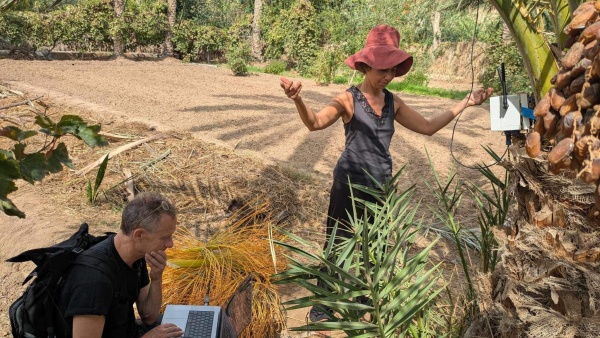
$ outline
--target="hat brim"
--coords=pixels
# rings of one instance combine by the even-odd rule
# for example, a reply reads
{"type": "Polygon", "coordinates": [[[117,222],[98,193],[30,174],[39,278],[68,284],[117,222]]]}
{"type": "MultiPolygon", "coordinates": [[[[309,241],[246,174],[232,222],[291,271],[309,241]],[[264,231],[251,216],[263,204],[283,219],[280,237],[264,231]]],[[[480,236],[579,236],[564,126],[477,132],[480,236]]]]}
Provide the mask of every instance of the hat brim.
{"type": "Polygon", "coordinates": [[[347,58],[344,62],[352,69],[357,69],[357,63],[361,62],[375,69],[389,69],[397,66],[395,77],[401,76],[407,73],[410,69],[413,63],[413,57],[401,49],[389,46],[374,46],[365,48],[347,58]]]}

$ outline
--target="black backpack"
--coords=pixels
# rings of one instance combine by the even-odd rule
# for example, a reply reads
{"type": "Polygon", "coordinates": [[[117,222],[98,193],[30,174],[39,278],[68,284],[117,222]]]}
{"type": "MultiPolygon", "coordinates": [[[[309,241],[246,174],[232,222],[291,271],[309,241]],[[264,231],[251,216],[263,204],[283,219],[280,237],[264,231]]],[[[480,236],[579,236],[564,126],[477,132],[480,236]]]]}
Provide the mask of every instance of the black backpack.
{"type": "MultiPolygon", "coordinates": [[[[107,238],[110,232],[98,237],[88,234],[88,225],[84,222],[78,231],[68,239],[50,247],[29,250],[7,260],[7,262],[21,262],[32,261],[37,266],[26,278],[23,285],[35,277],[22,295],[9,307],[9,314],[13,338],[56,338],[57,325],[61,325],[63,333],[67,329],[63,317],[59,312],[57,298],[65,279],[65,274],[77,257],[87,249],[107,238]]],[[[110,267],[100,264],[95,267],[110,275],[110,267]]]]}

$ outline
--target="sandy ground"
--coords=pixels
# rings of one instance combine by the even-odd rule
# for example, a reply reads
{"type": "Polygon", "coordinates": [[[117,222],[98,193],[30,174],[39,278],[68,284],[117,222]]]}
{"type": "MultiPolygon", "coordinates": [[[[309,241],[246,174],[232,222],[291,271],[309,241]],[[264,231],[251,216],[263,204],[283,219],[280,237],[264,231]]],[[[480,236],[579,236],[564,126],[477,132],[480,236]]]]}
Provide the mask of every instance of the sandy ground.
{"type": "MultiPolygon", "coordinates": [[[[268,162],[287,165],[312,174],[330,183],[332,169],[345,144],[341,120],[324,131],[309,132],[298,117],[292,102],[286,98],[279,86],[279,76],[256,74],[245,77],[234,77],[229,70],[212,66],[174,62],[92,61],[28,61],[0,60],[0,81],[32,95],[45,95],[56,102],[89,112],[103,125],[103,130],[110,132],[114,122],[141,121],[159,130],[188,132],[205,141],[249,152],[268,162]]],[[[53,205],[36,200],[34,191],[24,185],[12,198],[29,216],[22,221],[0,215],[0,260],[24,250],[49,244],[66,235],[63,225],[68,221],[53,205]]],[[[401,185],[407,187],[417,183],[417,199],[432,199],[423,181],[431,179],[425,147],[438,171],[445,175],[454,167],[449,147],[453,132],[452,123],[432,137],[418,135],[398,126],[390,149],[397,170],[406,163],[408,168],[401,185]]],[[[504,150],[504,137],[498,132],[489,131],[488,106],[467,108],[457,125],[454,135],[453,151],[457,159],[467,165],[492,161],[480,146],[489,146],[501,155],[504,150]]],[[[0,315],[0,336],[7,336],[5,312],[7,307],[20,291],[17,287],[29,267],[4,266],[0,271],[4,276],[0,281],[0,315]]],[[[346,89],[344,85],[317,86],[312,80],[304,80],[303,93],[306,103],[315,109],[322,107],[336,94],[346,89]]],[[[404,101],[428,118],[455,104],[453,100],[397,93],[404,101]]],[[[476,180],[480,177],[477,172],[458,166],[457,169],[462,178],[476,180]]],[[[457,84],[448,82],[447,87],[456,88],[457,84]]]]}

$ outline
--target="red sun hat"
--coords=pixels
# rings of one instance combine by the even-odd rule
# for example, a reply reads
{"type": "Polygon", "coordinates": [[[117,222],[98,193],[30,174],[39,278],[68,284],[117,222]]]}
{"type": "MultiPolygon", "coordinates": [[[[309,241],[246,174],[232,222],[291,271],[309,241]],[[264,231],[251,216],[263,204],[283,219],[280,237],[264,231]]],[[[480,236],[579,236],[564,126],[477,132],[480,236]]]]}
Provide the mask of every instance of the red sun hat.
{"type": "Polygon", "coordinates": [[[347,58],[344,62],[352,69],[357,69],[357,63],[362,62],[372,68],[382,70],[391,68],[397,65],[395,77],[401,76],[407,73],[413,64],[413,57],[403,50],[399,49],[399,42],[400,36],[398,31],[393,27],[386,25],[379,25],[371,29],[367,37],[365,47],[361,50],[347,58]]]}

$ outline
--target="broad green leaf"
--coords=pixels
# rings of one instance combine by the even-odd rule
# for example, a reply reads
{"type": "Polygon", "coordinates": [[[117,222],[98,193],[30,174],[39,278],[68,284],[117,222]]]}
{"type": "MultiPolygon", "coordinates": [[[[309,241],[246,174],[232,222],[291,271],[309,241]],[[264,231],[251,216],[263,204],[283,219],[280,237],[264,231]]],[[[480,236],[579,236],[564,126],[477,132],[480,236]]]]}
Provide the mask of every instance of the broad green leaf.
{"type": "Polygon", "coordinates": [[[60,130],[60,134],[71,134],[84,141],[88,146],[92,147],[99,146],[103,146],[108,144],[106,140],[100,135],[97,134],[101,129],[100,125],[96,125],[88,126],[79,116],[75,115],[64,115],[61,119],[57,125],[57,130],[60,130]]]}
{"type": "Polygon", "coordinates": [[[68,151],[64,143],[61,142],[52,152],[48,160],[48,168],[51,173],[55,173],[62,170],[62,164],[72,169],[74,168],[73,164],[69,157],[68,151]]]}
{"type": "Polygon", "coordinates": [[[38,132],[33,130],[28,130],[30,131],[25,131],[21,132],[18,136],[18,140],[19,142],[31,137],[32,137],[38,134],[38,132]]]}
{"type": "Polygon", "coordinates": [[[9,216],[16,216],[20,218],[25,218],[25,214],[16,207],[16,206],[10,199],[6,198],[0,198],[0,210],[9,216]]]}
{"type": "Polygon", "coordinates": [[[0,179],[6,179],[10,180],[22,178],[19,169],[19,162],[13,159],[0,159],[0,179]]]}
{"type": "Polygon", "coordinates": [[[18,141],[19,136],[22,132],[20,129],[14,126],[6,126],[0,129],[0,136],[2,136],[10,139],[14,141],[18,141]]]}
{"type": "Polygon", "coordinates": [[[41,181],[45,177],[48,172],[47,166],[47,162],[43,154],[38,153],[34,153],[28,155],[21,160],[19,164],[21,174],[23,179],[30,183],[37,181],[41,181]]]}
{"type": "Polygon", "coordinates": [[[0,178],[0,198],[4,198],[8,196],[8,194],[9,194],[17,190],[19,188],[17,188],[14,180],[2,178],[1,180],[0,178]]]}
{"type": "Polygon", "coordinates": [[[44,115],[37,115],[35,118],[35,123],[41,127],[41,131],[46,134],[53,135],[56,131],[56,126],[54,123],[48,116],[44,115]]]}

